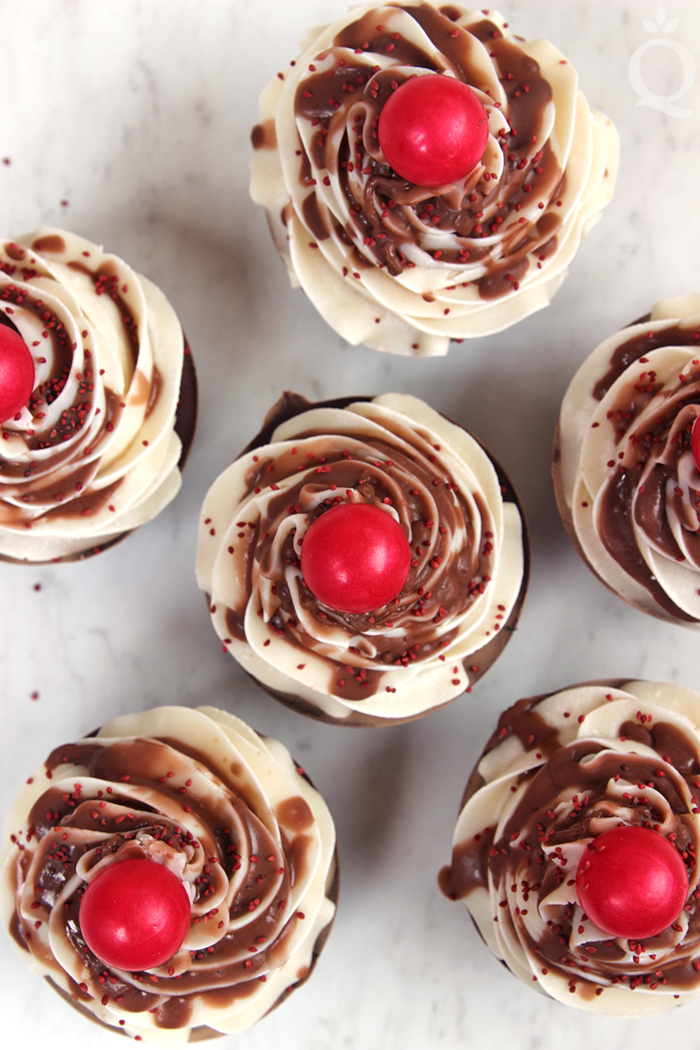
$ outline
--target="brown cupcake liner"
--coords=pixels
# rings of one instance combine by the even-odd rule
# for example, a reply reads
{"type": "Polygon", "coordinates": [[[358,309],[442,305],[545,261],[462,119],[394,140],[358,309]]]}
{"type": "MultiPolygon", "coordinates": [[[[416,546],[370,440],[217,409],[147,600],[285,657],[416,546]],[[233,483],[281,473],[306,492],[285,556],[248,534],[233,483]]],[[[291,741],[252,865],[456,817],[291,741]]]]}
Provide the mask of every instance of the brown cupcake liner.
{"type": "MultiPolygon", "coordinates": [[[[515,503],[521,518],[523,529],[524,570],[519,594],[507,621],[489,642],[463,660],[470,688],[487,672],[505,647],[516,628],[528,589],[530,568],[529,534],[522,505],[506,473],[484,446],[469,430],[445,416],[444,418],[462,429],[476,440],[489,459],[497,473],[504,500],[515,503]],[[479,667],[475,672],[471,667],[479,667]]],[[[271,696],[296,712],[324,723],[353,728],[392,726],[418,720],[454,702],[455,697],[415,715],[384,718],[354,710],[345,718],[336,718],[323,712],[311,702],[298,695],[274,689],[247,672],[254,681],[271,696]]],[[[261,430],[242,451],[237,458],[269,443],[275,429],[283,423],[312,408],[346,408],[352,403],[373,401],[373,396],[364,395],[311,402],[301,395],[286,390],[267,413],[261,430]]]]}
{"type": "MultiPolygon", "coordinates": [[[[319,932],[312,950],[312,957],[306,973],[295,982],[287,986],[263,1016],[267,1016],[308,980],[315,968],[319,957],[327,941],[335,921],[340,889],[340,864],[338,846],[336,841],[326,881],[325,895],[335,906],[334,914],[328,924],[319,932]]],[[[111,1033],[131,1037],[121,1028],[111,1025],[97,1017],[78,999],[62,988],[49,976],[45,976],[44,980],[65,1002],[90,1022],[111,1033]]],[[[201,1025],[191,1030],[188,1043],[201,1042],[225,1037],[228,1033],[222,1033],[206,1025],[201,1025]]],[[[314,790],[318,791],[313,781],[305,770],[294,760],[298,772],[314,790]]],[[[99,732],[99,727],[86,735],[86,738],[95,738],[99,732]]],[[[266,734],[258,733],[262,740],[266,739],[266,734]]]]}

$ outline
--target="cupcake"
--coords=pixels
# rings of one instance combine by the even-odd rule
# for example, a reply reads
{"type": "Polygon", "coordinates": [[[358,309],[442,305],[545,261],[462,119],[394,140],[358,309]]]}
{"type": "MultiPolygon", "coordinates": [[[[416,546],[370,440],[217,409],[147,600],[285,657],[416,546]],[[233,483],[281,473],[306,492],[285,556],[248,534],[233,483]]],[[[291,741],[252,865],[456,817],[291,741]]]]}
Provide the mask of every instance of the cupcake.
{"type": "Polygon", "coordinates": [[[194,366],[175,312],[161,291],[119,259],[79,236],[55,229],[42,229],[15,241],[0,241],[0,558],[31,563],[80,558],[100,550],[157,515],[175,496],[181,484],[180,472],[195,431],[197,396],[194,366]]]}
{"type": "Polygon", "coordinates": [[[678,685],[622,680],[579,685],[547,696],[521,700],[504,713],[468,783],[454,837],[452,863],[440,873],[440,886],[449,897],[464,901],[481,936],[497,958],[529,986],[564,1003],[602,1015],[635,1016],[664,1012],[700,994],[700,893],[696,857],[700,842],[698,791],[700,784],[700,694],[678,685]]]}
{"type": "Polygon", "coordinates": [[[225,647],[264,688],[291,707],[327,722],[355,726],[387,725],[421,717],[459,696],[487,670],[512,634],[524,599],[528,572],[527,537],[520,507],[508,479],[473,437],[414,397],[397,394],[315,403],[289,393],[271,410],[262,433],[210,487],[201,513],[197,563],[198,584],[208,597],[212,622],[225,647]]]}
{"type": "Polygon", "coordinates": [[[230,714],[211,708],[164,707],[112,720],[89,738],[56,748],[24,786],[8,818],[3,849],[2,905],[4,918],[21,958],[86,1017],[149,1043],[168,1046],[242,1030],[262,1017],[310,974],[333,921],[337,891],[335,833],[326,804],[280,743],[260,736],[230,714]]]}
{"type": "Polygon", "coordinates": [[[260,98],[260,123],[253,129],[252,198],[266,209],[273,238],[288,267],[292,284],[302,288],[327,322],[349,343],[405,355],[445,355],[450,341],[496,333],[547,305],[562,281],[581,241],[612,196],[618,165],[618,137],[609,120],[589,107],[572,66],[550,42],[516,37],[498,12],[404,0],[390,5],[360,5],[329,26],[309,32],[296,61],[271,81],[260,98]]]}
{"type": "Polygon", "coordinates": [[[590,568],[614,592],[640,610],[680,625],[700,627],[700,428],[696,424],[700,411],[700,295],[657,302],[649,318],[626,328],[602,343],[581,366],[564,397],[555,444],[553,474],[558,506],[568,534],[590,568]]]}

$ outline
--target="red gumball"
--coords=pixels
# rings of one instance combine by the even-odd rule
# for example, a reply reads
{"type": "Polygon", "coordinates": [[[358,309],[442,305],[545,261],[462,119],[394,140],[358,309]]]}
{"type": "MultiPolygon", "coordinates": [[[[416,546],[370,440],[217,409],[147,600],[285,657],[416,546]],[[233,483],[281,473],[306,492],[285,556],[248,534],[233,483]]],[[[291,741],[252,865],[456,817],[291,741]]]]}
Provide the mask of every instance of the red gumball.
{"type": "Polygon", "coordinates": [[[88,947],[101,962],[118,969],[133,972],[158,967],[173,957],[181,946],[189,928],[191,916],[190,899],[180,879],[161,863],[145,858],[132,858],[110,864],[90,882],[81,900],[79,918],[81,933],[88,947]]]}
{"type": "Polygon", "coordinates": [[[613,936],[637,940],[659,934],[678,918],[688,896],[688,877],[684,863],[677,849],[660,833],[650,828],[627,825],[609,830],[596,837],[581,858],[577,869],[576,884],[580,904],[587,916],[603,931],[613,936]]]}
{"type": "Polygon", "coordinates": [[[34,360],[28,346],[17,332],[5,324],[0,324],[0,423],[10,420],[26,405],[34,388],[35,376],[34,360]]]}
{"type": "Polygon", "coordinates": [[[697,469],[700,471],[700,416],[698,416],[693,427],[691,437],[691,444],[692,452],[697,469]]]}
{"type": "Polygon", "coordinates": [[[428,74],[409,78],[390,96],[381,113],[378,128],[379,143],[389,164],[403,178],[417,185],[433,187],[455,182],[469,174],[484,154],[488,138],[488,116],[476,94],[463,82],[446,75],[428,74]]]}
{"type": "Polygon", "coordinates": [[[411,549],[401,526],[389,513],[369,504],[341,504],[324,513],[314,521],[304,536],[301,557],[301,569],[307,586],[322,603],[337,611],[358,614],[371,612],[389,603],[400,593],[410,572],[411,549]]]}

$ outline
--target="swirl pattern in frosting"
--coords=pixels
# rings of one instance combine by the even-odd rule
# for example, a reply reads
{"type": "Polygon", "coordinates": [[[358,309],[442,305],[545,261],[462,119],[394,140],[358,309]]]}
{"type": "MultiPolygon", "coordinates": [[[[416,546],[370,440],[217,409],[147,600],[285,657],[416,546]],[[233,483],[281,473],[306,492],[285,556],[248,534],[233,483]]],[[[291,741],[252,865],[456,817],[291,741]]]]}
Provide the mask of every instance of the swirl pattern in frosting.
{"type": "Polygon", "coordinates": [[[454,699],[486,670],[505,643],[519,614],[527,582],[525,539],[521,515],[514,496],[503,497],[503,480],[482,448],[470,435],[414,397],[394,394],[315,407],[290,395],[274,408],[286,419],[263,442],[237,459],[211,486],[201,513],[197,571],[199,584],[210,598],[212,621],[226,648],[266,689],[312,715],[345,724],[383,724],[415,718],[454,699]],[[396,599],[370,614],[339,613],[317,600],[304,582],[299,561],[304,534],[320,514],[340,503],[367,503],[395,517],[407,535],[413,557],[407,582],[396,599]]]}
{"type": "Polygon", "coordinates": [[[174,429],[186,348],[180,322],[162,292],[120,260],[89,241],[64,231],[43,228],[25,237],[0,243],[0,322],[16,330],[32,351],[36,372],[35,388],[26,407],[0,428],[0,556],[25,561],[55,560],[98,548],[156,516],[175,496],[180,486],[181,441],[174,429]]]}
{"type": "Polygon", "coordinates": [[[691,450],[691,432],[700,412],[700,295],[657,302],[648,321],[630,326],[605,341],[590,356],[573,379],[563,402],[555,451],[554,474],[558,505],[569,534],[591,568],[611,589],[641,610],[683,625],[700,628],[700,475],[691,450]]]}
{"type": "Polygon", "coordinates": [[[258,736],[237,718],[212,708],[165,707],[109,721],[95,736],[57,748],[23,788],[7,821],[1,896],[4,918],[24,961],[58,988],[71,1002],[94,1019],[161,1046],[183,1046],[195,1029],[200,1036],[237,1032],[256,1021],[308,975],[332,922],[335,908],[335,832],[324,801],[279,742],[258,736]],[[145,972],[130,973],[107,967],[87,947],[80,929],[80,900],[87,886],[105,867],[132,857],[146,857],[165,865],[180,878],[191,900],[192,920],[183,946],[167,964],[145,972]]]}
{"type": "Polygon", "coordinates": [[[260,98],[260,122],[253,131],[252,197],[266,208],[276,245],[288,264],[292,283],[302,287],[327,322],[351,343],[400,354],[424,356],[446,354],[450,340],[496,333],[547,304],[560,284],[581,241],[613,194],[618,164],[618,140],[610,121],[591,109],[577,86],[577,73],[556,48],[545,40],[527,41],[513,35],[499,13],[465,9],[459,5],[404,1],[396,4],[361,6],[327,27],[311,31],[297,60],[270,83],[260,98]],[[481,160],[466,177],[453,184],[424,188],[401,179],[389,166],[379,144],[377,128],[383,106],[395,90],[410,77],[429,73],[455,77],[473,88],[488,114],[489,140],[481,160]]]}
{"type": "Polygon", "coordinates": [[[666,1011],[700,994],[700,873],[695,863],[700,845],[700,694],[672,684],[621,680],[577,686],[548,696],[520,701],[503,713],[468,786],[454,836],[452,863],[440,873],[441,889],[453,899],[463,899],[485,943],[512,972],[534,988],[562,1002],[601,1014],[632,1016],[666,1011]],[[612,936],[598,929],[585,914],[577,897],[576,872],[579,860],[594,837],[621,824],[653,828],[673,843],[684,861],[689,881],[687,902],[677,919],[666,929],[642,943],[612,936]]]}

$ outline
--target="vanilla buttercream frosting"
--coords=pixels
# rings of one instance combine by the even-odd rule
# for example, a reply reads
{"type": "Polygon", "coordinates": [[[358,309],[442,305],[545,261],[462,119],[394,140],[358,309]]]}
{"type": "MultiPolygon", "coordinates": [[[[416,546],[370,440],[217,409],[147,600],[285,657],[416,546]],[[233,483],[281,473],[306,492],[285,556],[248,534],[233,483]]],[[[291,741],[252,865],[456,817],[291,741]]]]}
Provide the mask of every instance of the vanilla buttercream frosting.
{"type": "Polygon", "coordinates": [[[23,787],[8,817],[3,845],[2,912],[22,961],[51,982],[77,1007],[97,1020],[151,1044],[172,1047],[185,1045],[192,1031],[202,1036],[237,1032],[258,1020],[309,973],[335,914],[335,836],[332,820],[323,800],[280,742],[261,737],[233,715],[211,708],[166,707],[113,719],[91,737],[56,748],[23,787]],[[146,857],[166,866],[181,879],[191,901],[191,923],[183,945],[171,960],[151,970],[130,974],[105,965],[88,949],[80,930],[80,901],[84,890],[106,867],[132,857],[146,857]]]}
{"type": "Polygon", "coordinates": [[[450,898],[463,900],[488,948],[516,975],[533,988],[560,1001],[601,1015],[636,1016],[666,1011],[700,994],[700,893],[696,861],[700,840],[700,694],[676,684],[618,680],[577,686],[550,695],[521,701],[503,713],[469,782],[454,835],[452,863],[440,873],[441,888],[450,898]],[[621,824],[652,828],[667,838],[679,852],[689,877],[687,902],[671,926],[642,943],[604,933],[586,916],[577,897],[576,874],[579,861],[595,837],[621,824]]]}
{"type": "Polygon", "coordinates": [[[272,410],[288,416],[263,443],[238,458],[212,485],[201,510],[197,565],[198,583],[209,597],[212,622],[225,647],[256,680],[282,699],[301,701],[304,712],[347,724],[385,724],[417,717],[459,696],[489,666],[512,632],[526,588],[526,539],[521,515],[512,492],[504,499],[502,478],[477,440],[415,397],[395,394],[316,407],[290,395],[272,410]],[[341,503],[363,503],[375,506],[398,520],[411,546],[411,569],[403,590],[387,606],[366,614],[341,613],[323,604],[310,592],[301,573],[300,554],[305,532],[321,513],[341,503]]]}
{"type": "Polygon", "coordinates": [[[423,356],[446,354],[450,341],[496,333],[548,304],[563,279],[580,243],[612,196],[618,165],[618,138],[609,120],[590,108],[579,88],[576,70],[547,40],[527,41],[515,35],[498,12],[467,9],[457,4],[403,3],[357,6],[328,26],[311,30],[303,41],[301,54],[267,86],[260,99],[260,122],[253,131],[252,197],[265,208],[276,244],[287,263],[292,284],[303,289],[325,319],[348,342],[399,354],[423,356]],[[377,126],[385,102],[408,78],[434,72],[466,82],[484,106],[488,117],[489,139],[480,163],[458,183],[423,188],[400,178],[389,166],[380,147],[377,126]]]}
{"type": "Polygon", "coordinates": [[[691,433],[700,411],[700,295],[665,300],[655,305],[649,319],[621,330],[601,344],[582,365],[572,381],[562,404],[554,466],[555,487],[564,523],[588,564],[611,589],[641,610],[696,629],[700,624],[700,475],[691,450],[691,433]]]}
{"type": "Polygon", "coordinates": [[[25,408],[0,427],[0,556],[31,562],[58,559],[96,548],[150,520],[174,498],[180,486],[181,442],[174,429],[185,351],[183,332],[174,311],[162,292],[123,261],[89,241],[66,231],[44,228],[13,241],[0,242],[0,322],[16,329],[31,351],[36,369],[35,387],[25,408]]]}

